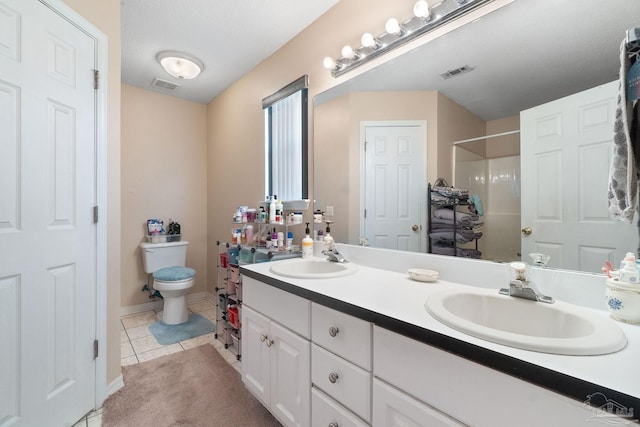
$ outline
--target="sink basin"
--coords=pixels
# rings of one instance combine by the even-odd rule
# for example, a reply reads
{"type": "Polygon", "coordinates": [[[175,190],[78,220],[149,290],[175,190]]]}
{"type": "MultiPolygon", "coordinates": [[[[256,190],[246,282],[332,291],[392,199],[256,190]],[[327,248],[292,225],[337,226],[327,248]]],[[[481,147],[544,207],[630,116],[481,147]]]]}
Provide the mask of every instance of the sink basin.
{"type": "Polygon", "coordinates": [[[274,262],[270,269],[273,274],[291,278],[314,279],[322,279],[346,276],[357,272],[357,265],[350,263],[343,263],[331,262],[322,258],[314,258],[312,259],[297,259],[274,262]]]}
{"type": "Polygon", "coordinates": [[[522,349],[547,353],[569,355],[596,355],[616,352],[625,347],[627,341],[623,332],[612,320],[577,306],[557,301],[553,305],[499,294],[497,289],[463,289],[457,288],[440,291],[429,296],[425,303],[425,308],[434,318],[448,326],[461,332],[492,342],[522,349]]]}

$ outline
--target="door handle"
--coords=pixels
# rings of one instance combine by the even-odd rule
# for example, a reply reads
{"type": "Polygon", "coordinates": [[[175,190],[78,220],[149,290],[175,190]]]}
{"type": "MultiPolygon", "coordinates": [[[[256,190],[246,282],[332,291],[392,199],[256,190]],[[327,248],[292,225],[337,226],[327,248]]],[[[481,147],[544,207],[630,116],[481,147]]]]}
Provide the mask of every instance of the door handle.
{"type": "Polygon", "coordinates": [[[527,236],[531,235],[532,233],[532,229],[529,227],[524,227],[521,231],[522,235],[527,236]]]}
{"type": "Polygon", "coordinates": [[[418,232],[416,231],[420,230],[421,226],[417,224],[413,224],[415,225],[412,225],[411,229],[413,230],[411,231],[418,232]]]}

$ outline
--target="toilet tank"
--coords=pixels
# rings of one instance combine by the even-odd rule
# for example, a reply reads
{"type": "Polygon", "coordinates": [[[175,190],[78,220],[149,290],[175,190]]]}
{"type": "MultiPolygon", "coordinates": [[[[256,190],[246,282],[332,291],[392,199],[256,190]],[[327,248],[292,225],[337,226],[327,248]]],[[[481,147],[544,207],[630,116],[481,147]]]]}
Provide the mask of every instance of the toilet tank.
{"type": "Polygon", "coordinates": [[[179,241],[177,242],[155,243],[143,243],[140,245],[142,253],[144,271],[147,273],[152,273],[164,267],[181,266],[185,266],[186,260],[186,256],[188,241],[179,241]]]}

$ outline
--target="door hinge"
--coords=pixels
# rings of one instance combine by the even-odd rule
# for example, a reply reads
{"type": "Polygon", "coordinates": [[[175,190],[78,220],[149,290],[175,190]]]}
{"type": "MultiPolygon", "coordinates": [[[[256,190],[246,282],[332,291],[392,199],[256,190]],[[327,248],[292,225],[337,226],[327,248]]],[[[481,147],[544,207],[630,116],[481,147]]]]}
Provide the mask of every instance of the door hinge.
{"type": "Polygon", "coordinates": [[[367,215],[367,211],[365,208],[364,213],[364,217],[366,220],[367,215]]]}
{"type": "Polygon", "coordinates": [[[98,358],[99,352],[99,341],[96,339],[95,338],[93,345],[93,355],[94,360],[98,358]]]}
{"type": "Polygon", "coordinates": [[[364,150],[366,153],[368,141],[364,141],[364,150]]]}
{"type": "Polygon", "coordinates": [[[99,79],[100,77],[99,72],[98,70],[94,70],[94,88],[96,91],[99,87],[99,79]]]}
{"type": "Polygon", "coordinates": [[[93,209],[93,220],[94,224],[97,224],[99,220],[99,210],[98,206],[94,206],[93,209]]]}

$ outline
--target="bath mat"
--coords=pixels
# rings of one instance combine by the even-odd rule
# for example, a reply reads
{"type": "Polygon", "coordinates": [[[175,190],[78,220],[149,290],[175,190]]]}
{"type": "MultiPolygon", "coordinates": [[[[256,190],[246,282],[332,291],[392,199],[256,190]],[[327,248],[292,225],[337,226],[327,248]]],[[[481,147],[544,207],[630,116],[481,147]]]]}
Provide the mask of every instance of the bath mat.
{"type": "Polygon", "coordinates": [[[168,325],[161,321],[155,322],[148,327],[159,344],[166,345],[172,344],[202,335],[215,331],[215,325],[204,317],[198,314],[190,314],[187,322],[176,325],[168,325]]]}

